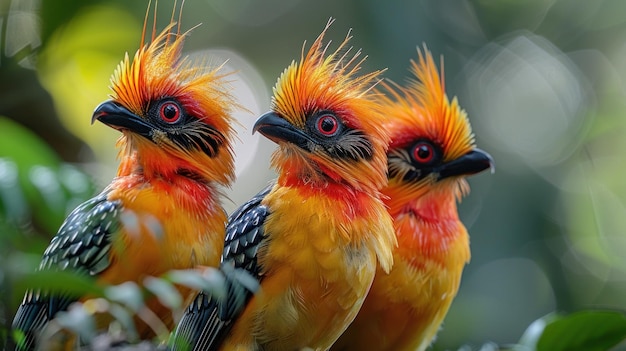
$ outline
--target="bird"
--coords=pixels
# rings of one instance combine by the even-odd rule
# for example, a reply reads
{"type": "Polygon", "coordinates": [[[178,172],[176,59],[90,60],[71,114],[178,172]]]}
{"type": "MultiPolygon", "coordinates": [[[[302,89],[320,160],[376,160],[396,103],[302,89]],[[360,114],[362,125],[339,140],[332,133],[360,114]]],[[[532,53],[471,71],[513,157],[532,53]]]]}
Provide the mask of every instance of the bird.
{"type": "MultiPolygon", "coordinates": [[[[108,286],[130,281],[141,284],[146,277],[159,276],[173,269],[189,269],[199,266],[218,267],[222,253],[227,215],[221,205],[223,188],[229,186],[235,177],[232,145],[234,137],[232,111],[239,108],[220,66],[212,66],[201,60],[192,60],[182,53],[183,44],[190,31],[181,32],[180,24],[174,20],[175,5],[170,23],[158,34],[154,20],[151,37],[146,39],[147,10],[139,48],[132,59],[126,54],[111,78],[112,98],[95,107],[91,123],[98,121],[122,133],[117,143],[120,161],[116,176],[99,194],[75,208],[68,216],[44,252],[38,269],[64,271],[93,278],[97,284],[108,286]]],[[[39,344],[38,336],[58,312],[66,310],[72,302],[85,300],[89,296],[74,296],[68,293],[47,291],[44,286],[27,291],[13,321],[13,332],[19,335],[18,350],[32,350],[39,344]]],[[[154,296],[144,302],[170,330],[174,327],[173,315],[154,296]]],[[[136,331],[141,339],[151,338],[155,331],[139,320],[136,331]]],[[[193,297],[192,289],[179,288],[180,295],[193,297]]]]}
{"type": "Polygon", "coordinates": [[[398,245],[393,252],[394,266],[389,273],[379,269],[371,289],[357,317],[331,349],[335,351],[364,350],[391,351],[412,350],[425,350],[435,337],[458,291],[463,270],[470,259],[469,237],[466,228],[459,218],[457,204],[470,189],[465,177],[495,167],[491,155],[475,147],[475,140],[467,114],[460,106],[456,96],[450,101],[445,92],[442,61],[440,75],[431,53],[425,46],[423,54],[418,47],[418,60],[411,60],[411,76],[407,85],[385,84],[390,94],[381,94],[381,102],[390,117],[386,127],[392,137],[388,152],[388,184],[382,190],[384,200],[393,219],[398,245]]]}
{"type": "Polygon", "coordinates": [[[192,350],[327,350],[354,318],[370,287],[377,267],[387,272],[393,266],[392,249],[396,244],[392,220],[380,198],[380,188],[386,184],[386,155],[389,139],[383,124],[386,119],[378,107],[373,89],[379,81],[383,70],[359,74],[364,60],[359,49],[354,54],[348,44],[351,37],[350,31],[334,52],[329,50],[330,43],[324,43],[324,35],[334,20],[332,18],[307,51],[305,42],[299,62],[294,61],[283,71],[274,87],[271,110],[258,118],[252,129],[278,144],[270,162],[277,173],[277,179],[230,215],[227,226],[222,265],[245,269],[259,281],[260,287],[256,294],[248,293],[247,302],[241,310],[225,313],[211,303],[212,297],[208,293],[197,296],[182,317],[174,336],[190,343],[192,350]]]}

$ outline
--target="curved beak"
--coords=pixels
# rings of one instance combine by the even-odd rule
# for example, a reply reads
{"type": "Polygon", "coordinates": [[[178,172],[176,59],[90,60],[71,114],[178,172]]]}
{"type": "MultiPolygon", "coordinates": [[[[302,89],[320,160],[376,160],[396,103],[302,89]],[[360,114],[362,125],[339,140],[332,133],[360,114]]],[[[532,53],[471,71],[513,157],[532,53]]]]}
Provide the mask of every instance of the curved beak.
{"type": "Polygon", "coordinates": [[[442,165],[439,170],[438,175],[438,180],[453,176],[468,175],[479,173],[487,169],[491,169],[492,174],[495,170],[495,163],[492,157],[485,151],[479,149],[475,149],[456,159],[442,165]]]}
{"type": "Polygon", "coordinates": [[[258,131],[265,136],[275,142],[284,141],[292,143],[306,150],[309,142],[309,138],[305,133],[294,126],[274,112],[267,112],[258,118],[253,127],[253,133],[258,131]]]}
{"type": "Polygon", "coordinates": [[[121,105],[111,100],[102,103],[95,108],[92,118],[92,124],[97,120],[117,130],[128,130],[148,138],[151,136],[152,128],[147,122],[121,105]]]}

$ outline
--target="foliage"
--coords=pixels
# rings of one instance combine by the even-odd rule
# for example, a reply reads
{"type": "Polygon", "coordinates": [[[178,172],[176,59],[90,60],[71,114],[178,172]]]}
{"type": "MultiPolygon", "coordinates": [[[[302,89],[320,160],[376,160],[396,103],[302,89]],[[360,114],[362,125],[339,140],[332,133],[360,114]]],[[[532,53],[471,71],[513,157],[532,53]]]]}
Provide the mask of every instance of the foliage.
{"type": "MultiPolygon", "coordinates": [[[[69,272],[49,271],[28,272],[23,278],[18,280],[18,289],[41,289],[52,294],[78,297],[88,295],[89,299],[79,302],[74,302],[67,311],[59,312],[42,332],[42,338],[48,342],[56,340],[61,330],[68,330],[80,336],[82,343],[96,349],[96,344],[112,345],[118,343],[137,343],[143,349],[166,343],[170,332],[157,315],[152,312],[145,304],[148,298],[155,297],[165,306],[170,309],[176,321],[186,306],[182,295],[178,292],[177,287],[184,286],[195,291],[202,290],[213,297],[218,304],[226,302],[232,303],[233,287],[253,291],[258,290],[258,284],[246,271],[224,267],[220,269],[208,267],[201,270],[173,270],[160,277],[146,277],[141,284],[130,282],[114,285],[99,286],[91,277],[75,275],[69,272]],[[139,319],[151,328],[157,336],[153,345],[139,341],[136,331],[134,318],[139,319]],[[113,316],[106,333],[99,335],[98,318],[102,314],[113,316]]],[[[17,344],[24,336],[14,330],[12,336],[17,344]]],[[[237,303],[235,307],[228,304],[228,308],[242,308],[243,304],[237,303]]],[[[244,295],[244,290],[240,290],[237,294],[244,295]]]]}
{"type": "MultiPolygon", "coordinates": [[[[467,109],[479,144],[498,160],[498,173],[492,177],[472,179],[472,193],[461,205],[461,215],[472,236],[472,261],[465,271],[463,284],[434,349],[449,349],[463,342],[484,340],[486,332],[496,340],[514,340],[529,321],[552,310],[581,311],[570,315],[551,314],[532,324],[518,343],[507,347],[514,350],[578,349],[593,341],[598,348],[607,349],[624,338],[621,311],[584,311],[584,307],[601,305],[616,309],[625,309],[623,280],[626,276],[624,203],[625,185],[623,78],[625,70],[623,38],[626,34],[625,2],[615,1],[436,1],[392,2],[349,0],[340,3],[329,1],[293,1],[287,6],[281,1],[253,2],[221,1],[187,2],[182,27],[204,22],[190,37],[188,48],[229,47],[250,59],[271,86],[283,66],[298,55],[303,40],[317,32],[330,16],[337,17],[337,39],[350,27],[354,27],[355,44],[370,55],[366,65],[376,68],[389,67],[387,77],[400,82],[416,47],[424,41],[435,53],[444,55],[449,92],[458,92],[461,105],[467,109]]],[[[92,147],[114,148],[102,142],[101,131],[88,128],[88,116],[82,113],[67,119],[66,111],[79,104],[88,109],[103,96],[86,96],[97,86],[105,95],[107,78],[125,51],[135,50],[147,1],[71,0],[60,5],[52,1],[1,0],[0,70],[6,71],[12,63],[5,55],[14,55],[19,63],[34,69],[29,77],[1,74],[0,113],[19,120],[2,109],[29,94],[35,96],[15,109],[49,130],[54,108],[61,111],[67,124],[86,126],[91,133],[81,137],[92,147]],[[45,86],[56,101],[43,105],[35,92],[46,79],[53,82],[45,86]],[[17,21],[30,18],[41,25],[38,36],[27,36],[37,31],[17,21]],[[40,47],[49,54],[38,62],[29,58],[40,47]],[[24,113],[23,105],[43,106],[24,113]]],[[[18,124],[0,117],[0,346],[6,337],[13,312],[26,287],[44,276],[32,275],[42,252],[68,211],[95,192],[94,181],[76,166],[63,162],[46,144],[18,124]]],[[[99,299],[129,314],[139,297],[164,292],[163,300],[172,307],[179,301],[160,280],[142,286],[103,287],[96,292],[99,299]]],[[[498,343],[486,343],[480,350],[499,350],[498,343]]],[[[169,20],[169,2],[163,8],[161,20],[169,20]]],[[[254,164],[254,178],[261,178],[261,164],[254,164]]],[[[69,146],[68,140],[55,141],[69,146]]]]}
{"type": "Polygon", "coordinates": [[[38,233],[45,238],[55,233],[69,211],[94,194],[95,187],[90,177],[72,165],[62,162],[50,148],[35,135],[11,120],[0,116],[0,128],[3,132],[3,136],[0,140],[0,222],[14,227],[31,234],[38,233]]]}
{"type": "Polygon", "coordinates": [[[20,298],[23,291],[16,286],[16,279],[24,274],[33,270],[38,260],[36,256],[30,257],[28,253],[41,254],[51,235],[55,233],[69,211],[92,195],[95,189],[95,185],[89,176],[74,166],[61,161],[49,147],[30,131],[8,119],[0,116],[0,129],[3,133],[0,143],[0,338],[6,338],[8,328],[15,305],[15,299],[20,298]]]}
{"type": "Polygon", "coordinates": [[[550,314],[536,321],[529,327],[520,340],[517,350],[555,351],[578,350],[598,351],[609,350],[626,339],[626,314],[615,311],[588,310],[578,312],[568,315],[550,314]]]}
{"type": "Polygon", "coordinates": [[[612,350],[618,345],[626,340],[626,314],[622,312],[603,310],[584,310],[567,315],[552,313],[538,319],[530,324],[520,339],[516,344],[499,346],[491,341],[477,347],[466,345],[462,346],[458,351],[496,351],[500,350],[507,351],[605,351],[612,350]]]}

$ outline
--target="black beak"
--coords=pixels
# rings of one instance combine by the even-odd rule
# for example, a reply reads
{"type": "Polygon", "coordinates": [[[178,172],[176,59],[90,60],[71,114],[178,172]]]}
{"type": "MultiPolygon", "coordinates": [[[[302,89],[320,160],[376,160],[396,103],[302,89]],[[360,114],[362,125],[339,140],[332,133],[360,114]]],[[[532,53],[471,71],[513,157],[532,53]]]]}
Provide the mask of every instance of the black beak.
{"type": "Polygon", "coordinates": [[[257,131],[275,142],[284,141],[292,143],[304,149],[308,149],[309,137],[302,131],[293,126],[293,125],[273,112],[267,112],[258,118],[253,128],[253,133],[257,131]]]}
{"type": "Polygon", "coordinates": [[[97,120],[117,130],[128,130],[148,138],[151,136],[152,128],[147,122],[121,105],[113,101],[109,100],[102,103],[95,109],[92,118],[92,125],[96,119],[97,120]]]}
{"type": "Polygon", "coordinates": [[[474,149],[474,150],[454,160],[440,166],[438,180],[453,176],[468,175],[479,173],[489,168],[490,168],[493,174],[495,168],[495,164],[493,158],[489,154],[482,150],[478,149],[474,149]]]}

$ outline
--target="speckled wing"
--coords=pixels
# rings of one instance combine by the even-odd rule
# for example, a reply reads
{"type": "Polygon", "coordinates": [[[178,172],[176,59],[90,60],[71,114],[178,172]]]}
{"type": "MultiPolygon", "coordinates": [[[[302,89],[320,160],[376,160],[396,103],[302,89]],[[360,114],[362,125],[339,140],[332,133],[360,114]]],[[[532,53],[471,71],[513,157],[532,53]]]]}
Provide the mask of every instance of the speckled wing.
{"type": "MultiPolygon", "coordinates": [[[[117,201],[111,201],[107,200],[108,191],[106,190],[99,195],[85,202],[75,209],[67,218],[45,251],[38,270],[54,270],[71,271],[81,274],[94,276],[102,272],[110,265],[109,254],[111,247],[111,234],[118,230],[120,226],[119,215],[121,211],[121,204],[117,201]]],[[[35,348],[36,336],[55,315],[59,311],[66,310],[71,303],[77,300],[75,297],[62,294],[49,294],[43,289],[34,289],[27,292],[14,318],[12,328],[24,333],[25,343],[17,349],[30,350],[35,348]]]]}
{"type": "Polygon", "coordinates": [[[221,267],[220,269],[224,275],[227,286],[226,300],[221,301],[207,293],[200,292],[186,311],[177,327],[174,337],[176,345],[172,345],[172,350],[185,349],[191,344],[191,350],[195,351],[216,349],[227,335],[235,320],[245,307],[248,300],[252,297],[254,292],[249,286],[242,282],[241,276],[252,277],[258,281],[262,280],[261,269],[257,260],[258,249],[264,238],[264,223],[269,213],[268,208],[262,204],[262,200],[271,190],[274,185],[270,185],[236,210],[229,217],[227,228],[221,267]]]}

